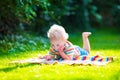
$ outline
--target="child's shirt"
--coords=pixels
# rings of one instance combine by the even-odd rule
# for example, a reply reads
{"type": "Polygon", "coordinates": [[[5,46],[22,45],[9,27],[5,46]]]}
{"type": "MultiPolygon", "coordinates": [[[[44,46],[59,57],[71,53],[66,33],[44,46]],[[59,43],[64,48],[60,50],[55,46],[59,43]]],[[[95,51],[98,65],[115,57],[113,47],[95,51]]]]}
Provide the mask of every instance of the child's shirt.
{"type": "MultiPolygon", "coordinates": [[[[64,50],[63,50],[65,54],[71,57],[73,58],[71,59],[75,59],[81,55],[81,50],[80,52],[81,48],[78,47],[80,46],[76,46],[71,43],[72,42],[67,41],[64,46],[65,46],[64,50]]],[[[51,47],[50,50],[49,54],[53,56],[55,60],[56,59],[58,60],[63,59],[59,56],[59,52],[54,49],[51,47]]],[[[83,51],[83,53],[84,53],[84,52],[83,51]]]]}

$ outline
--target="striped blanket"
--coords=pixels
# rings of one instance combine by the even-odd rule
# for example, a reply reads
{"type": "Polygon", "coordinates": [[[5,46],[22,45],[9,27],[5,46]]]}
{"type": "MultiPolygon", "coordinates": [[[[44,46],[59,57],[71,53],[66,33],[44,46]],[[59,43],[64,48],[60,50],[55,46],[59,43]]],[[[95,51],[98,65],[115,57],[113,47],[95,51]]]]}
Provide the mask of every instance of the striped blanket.
{"type": "Polygon", "coordinates": [[[48,61],[44,59],[35,58],[23,60],[18,60],[10,62],[11,63],[29,63],[42,64],[62,64],[75,65],[75,64],[78,65],[100,65],[98,66],[102,65],[106,65],[108,63],[113,61],[113,57],[101,57],[98,55],[94,55],[96,56],[82,56],[78,58],[80,59],[76,60],[50,60],[48,61]]]}

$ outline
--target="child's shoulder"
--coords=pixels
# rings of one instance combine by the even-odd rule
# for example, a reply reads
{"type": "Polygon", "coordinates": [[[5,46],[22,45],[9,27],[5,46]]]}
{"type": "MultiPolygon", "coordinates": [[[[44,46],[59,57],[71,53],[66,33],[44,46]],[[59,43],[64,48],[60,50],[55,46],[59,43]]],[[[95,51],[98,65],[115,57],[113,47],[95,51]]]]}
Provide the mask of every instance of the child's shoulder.
{"type": "Polygon", "coordinates": [[[66,44],[71,45],[73,44],[69,41],[66,41],[66,44]]]}
{"type": "Polygon", "coordinates": [[[66,47],[70,46],[74,46],[73,45],[70,41],[66,41],[65,45],[66,47]]]}
{"type": "Polygon", "coordinates": [[[67,46],[65,47],[71,47],[69,46],[74,47],[80,47],[77,45],[72,44],[70,41],[67,41],[65,45],[67,46]]]}

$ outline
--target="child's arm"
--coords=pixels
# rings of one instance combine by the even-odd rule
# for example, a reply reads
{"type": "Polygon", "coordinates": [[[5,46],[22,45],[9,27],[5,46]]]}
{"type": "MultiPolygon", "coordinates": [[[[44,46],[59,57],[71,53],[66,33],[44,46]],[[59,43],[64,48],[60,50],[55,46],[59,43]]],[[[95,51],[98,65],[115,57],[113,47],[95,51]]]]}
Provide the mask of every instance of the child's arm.
{"type": "Polygon", "coordinates": [[[38,58],[41,59],[46,59],[47,60],[54,59],[54,56],[50,54],[49,54],[42,56],[43,55],[38,55],[38,58]]]}
{"type": "Polygon", "coordinates": [[[72,56],[71,58],[70,56],[65,54],[63,50],[64,48],[62,45],[61,48],[59,50],[59,55],[65,60],[72,60],[72,56]]]}
{"type": "Polygon", "coordinates": [[[53,56],[49,54],[42,57],[47,60],[54,59],[54,56],[53,56]]]}
{"type": "Polygon", "coordinates": [[[72,60],[72,57],[71,57],[67,55],[63,52],[60,52],[60,56],[65,60],[72,60]]]}

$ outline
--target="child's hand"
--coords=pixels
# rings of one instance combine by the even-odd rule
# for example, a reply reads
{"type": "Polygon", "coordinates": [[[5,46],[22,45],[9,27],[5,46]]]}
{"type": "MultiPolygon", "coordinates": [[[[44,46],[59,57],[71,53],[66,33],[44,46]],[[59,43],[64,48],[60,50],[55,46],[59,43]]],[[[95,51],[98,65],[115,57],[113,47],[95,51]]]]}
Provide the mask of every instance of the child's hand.
{"type": "Polygon", "coordinates": [[[63,52],[64,48],[64,46],[60,46],[59,50],[57,51],[62,52],[63,52]]]}
{"type": "Polygon", "coordinates": [[[45,54],[44,59],[48,60],[52,59],[52,56],[50,55],[46,55],[45,54]]]}
{"type": "Polygon", "coordinates": [[[40,53],[38,56],[39,59],[43,59],[43,57],[40,53]]]}

